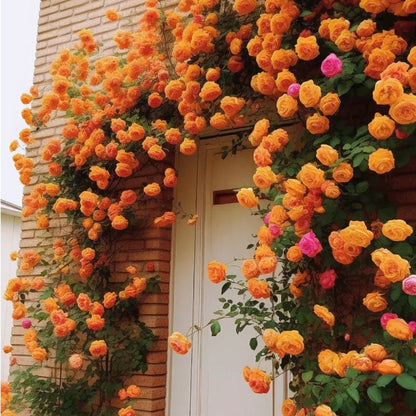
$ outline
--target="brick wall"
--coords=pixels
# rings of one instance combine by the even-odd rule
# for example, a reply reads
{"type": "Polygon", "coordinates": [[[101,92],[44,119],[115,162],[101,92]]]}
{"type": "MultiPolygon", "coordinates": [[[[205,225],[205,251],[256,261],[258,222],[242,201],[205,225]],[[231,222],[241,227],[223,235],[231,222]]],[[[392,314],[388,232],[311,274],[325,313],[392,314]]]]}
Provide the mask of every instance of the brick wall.
{"type": "MultiPolygon", "coordinates": [[[[144,375],[136,375],[129,381],[142,387],[142,394],[135,407],[144,416],[148,415],[163,416],[165,407],[169,285],[171,235],[170,229],[158,229],[150,227],[137,229],[123,236],[117,243],[116,254],[111,265],[115,280],[126,278],[125,266],[135,265],[141,276],[146,277],[158,273],[161,277],[161,293],[144,295],[140,309],[141,318],[159,338],[156,344],[148,355],[148,372],[144,375]],[[155,273],[145,273],[145,263],[151,260],[155,265],[155,273]]],[[[129,29],[137,27],[139,16],[145,9],[144,0],[41,0],[40,6],[34,80],[34,85],[38,87],[40,96],[51,87],[50,65],[61,49],[71,47],[78,42],[77,33],[82,29],[89,29],[93,32],[95,40],[100,44],[100,55],[107,54],[112,50],[117,51],[112,38],[117,29],[129,29]],[[116,10],[122,17],[118,22],[109,22],[104,15],[106,10],[111,8],[116,10]]],[[[32,216],[23,219],[20,246],[22,250],[33,248],[39,243],[45,248],[50,247],[55,238],[69,236],[72,228],[66,225],[65,219],[57,216],[51,220],[49,231],[36,229],[36,219],[32,216]]],[[[63,119],[53,119],[47,127],[34,134],[36,141],[27,147],[27,156],[33,158],[35,163],[34,173],[31,185],[24,187],[24,195],[28,195],[37,181],[36,176],[47,172],[47,165],[40,158],[40,151],[44,144],[52,138],[58,137],[64,124],[63,119]]],[[[19,322],[15,322],[12,333],[13,354],[21,366],[31,365],[33,361],[23,344],[24,331],[19,322]]],[[[172,193],[164,194],[164,198],[146,205],[146,209],[151,209],[154,215],[171,209],[172,193]]],[[[126,181],[124,185],[130,189],[138,189],[146,179],[147,175],[154,174],[150,167],[146,170],[141,169],[137,176],[126,181]]],[[[57,374],[52,360],[48,360],[39,372],[41,376],[54,378],[57,374]]],[[[40,274],[41,268],[37,267],[30,273],[22,273],[20,276],[30,278],[40,274]]],[[[37,111],[41,104],[41,99],[32,102],[33,111],[37,111]]],[[[30,295],[27,303],[36,302],[36,295],[30,295]]],[[[115,399],[113,404],[118,407],[121,403],[115,399]]]]}

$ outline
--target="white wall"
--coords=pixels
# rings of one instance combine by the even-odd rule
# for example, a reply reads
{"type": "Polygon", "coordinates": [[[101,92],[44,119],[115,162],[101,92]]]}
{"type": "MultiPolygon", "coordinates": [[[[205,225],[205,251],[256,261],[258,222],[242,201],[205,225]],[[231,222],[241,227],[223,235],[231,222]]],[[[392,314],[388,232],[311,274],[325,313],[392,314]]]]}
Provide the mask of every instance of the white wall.
{"type": "MultiPolygon", "coordinates": [[[[11,262],[9,255],[12,251],[18,250],[20,237],[21,223],[20,211],[11,209],[5,209],[2,205],[1,216],[1,312],[0,316],[1,322],[1,347],[11,344],[11,330],[13,325],[12,314],[12,302],[3,300],[3,294],[8,281],[11,278],[16,277],[17,262],[11,262]]],[[[9,364],[10,354],[5,354],[1,349],[1,380],[6,382],[9,372],[9,364]]]]}

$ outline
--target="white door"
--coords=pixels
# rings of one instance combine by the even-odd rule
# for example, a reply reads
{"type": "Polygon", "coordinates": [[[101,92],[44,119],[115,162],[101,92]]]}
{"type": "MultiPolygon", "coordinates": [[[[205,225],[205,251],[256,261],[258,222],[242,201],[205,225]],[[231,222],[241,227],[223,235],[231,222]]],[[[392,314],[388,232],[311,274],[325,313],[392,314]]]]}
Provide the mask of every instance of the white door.
{"type": "MultiPolygon", "coordinates": [[[[230,265],[227,274],[236,274],[241,277],[239,259],[250,257],[253,251],[246,248],[248,244],[257,242],[253,236],[261,224],[260,218],[227,197],[227,190],[253,186],[253,175],[255,168],[252,158],[252,149],[240,151],[235,155],[228,155],[224,161],[221,157],[221,147],[230,141],[231,137],[226,139],[201,140],[197,156],[179,156],[178,170],[179,178],[175,201],[177,205],[187,213],[200,215],[196,226],[190,226],[179,220],[175,227],[171,291],[170,330],[186,333],[192,325],[202,326],[215,316],[213,311],[220,309],[221,285],[212,284],[207,277],[206,266],[213,259],[230,265]]],[[[170,353],[169,364],[168,416],[271,416],[279,414],[283,393],[283,380],[278,380],[267,394],[254,394],[242,377],[243,366],[256,367],[255,354],[249,347],[249,339],[258,334],[250,328],[237,335],[233,319],[225,319],[221,321],[222,331],[212,338],[209,327],[193,336],[193,347],[185,357],[170,353]]],[[[271,372],[270,363],[263,364],[263,369],[271,372]]],[[[239,299],[227,292],[224,296],[228,299],[239,299]]],[[[260,349],[263,342],[259,339],[260,349]]]]}

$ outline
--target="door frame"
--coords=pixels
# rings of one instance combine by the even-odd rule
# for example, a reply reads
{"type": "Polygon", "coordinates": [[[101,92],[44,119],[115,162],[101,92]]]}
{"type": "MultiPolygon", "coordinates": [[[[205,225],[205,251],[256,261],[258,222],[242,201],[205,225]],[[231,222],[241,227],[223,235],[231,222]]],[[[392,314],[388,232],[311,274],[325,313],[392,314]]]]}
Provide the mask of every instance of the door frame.
{"type": "MultiPolygon", "coordinates": [[[[181,201],[181,207],[189,214],[197,213],[199,217],[197,223],[193,226],[186,225],[186,221],[175,222],[172,232],[171,272],[169,298],[169,335],[173,331],[179,331],[185,333],[192,325],[200,323],[203,315],[204,298],[203,293],[203,278],[205,274],[205,244],[204,240],[207,208],[211,203],[212,194],[208,195],[206,191],[207,185],[212,179],[207,174],[207,159],[210,152],[217,150],[221,153],[221,147],[230,143],[238,135],[231,133],[219,137],[199,140],[197,144],[198,152],[192,156],[177,154],[175,164],[178,170],[178,176],[181,184],[174,189],[174,210],[176,202],[181,201]],[[184,275],[191,276],[192,287],[187,288],[192,298],[188,304],[181,304],[179,309],[175,302],[175,294],[182,289],[183,283],[178,280],[184,275]],[[174,317],[177,313],[186,316],[187,325],[179,328],[173,325],[174,317]],[[179,253],[187,253],[187,261],[180,261],[179,253]],[[195,175],[189,174],[196,171],[195,175]]],[[[168,349],[166,409],[166,414],[170,416],[200,416],[201,412],[200,387],[200,378],[202,363],[202,335],[199,330],[193,337],[191,348],[186,356],[179,356],[168,349]],[[176,400],[175,395],[179,391],[184,401],[180,415],[176,414],[172,415],[172,403],[176,400]],[[186,374],[181,381],[176,375],[173,380],[173,375],[178,369],[186,374]],[[183,395],[184,390],[187,394],[183,395]]],[[[279,414],[275,406],[277,386],[273,380],[270,392],[273,396],[273,414],[279,414]]],[[[283,385],[283,397],[288,397],[288,378],[286,372],[281,381],[283,385]]]]}

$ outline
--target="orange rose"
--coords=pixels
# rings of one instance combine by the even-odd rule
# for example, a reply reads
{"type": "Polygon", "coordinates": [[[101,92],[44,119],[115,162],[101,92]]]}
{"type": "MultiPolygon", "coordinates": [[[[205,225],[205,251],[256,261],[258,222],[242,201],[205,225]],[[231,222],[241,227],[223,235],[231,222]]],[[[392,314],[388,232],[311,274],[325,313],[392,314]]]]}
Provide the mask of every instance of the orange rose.
{"type": "Polygon", "coordinates": [[[121,215],[117,215],[113,220],[111,224],[112,227],[117,230],[123,230],[127,228],[129,223],[128,224],[128,220],[125,217],[121,215]]]}
{"type": "Polygon", "coordinates": [[[326,323],[330,326],[333,326],[335,322],[335,318],[333,314],[325,307],[320,305],[314,305],[313,309],[315,314],[316,315],[320,318],[326,323]]]}
{"type": "Polygon", "coordinates": [[[351,364],[353,368],[361,372],[367,372],[372,371],[373,367],[373,363],[371,359],[368,357],[364,355],[358,355],[351,360],[351,364]]]}
{"type": "Polygon", "coordinates": [[[102,319],[100,315],[93,314],[91,317],[91,318],[86,319],[87,327],[92,330],[99,330],[103,328],[105,323],[105,319],[103,317],[102,319]]]}
{"type": "Polygon", "coordinates": [[[255,0],[236,0],[234,4],[233,8],[237,13],[241,15],[245,15],[251,13],[257,6],[257,1],[255,0]]]}
{"type": "Polygon", "coordinates": [[[351,51],[354,47],[356,42],[356,35],[352,32],[348,31],[350,30],[345,29],[340,33],[335,42],[336,45],[341,52],[347,52],[351,51]]]}
{"type": "Polygon", "coordinates": [[[392,337],[405,341],[412,339],[413,339],[413,333],[408,324],[405,320],[398,318],[389,319],[386,325],[386,330],[392,337]]]}
{"type": "Polygon", "coordinates": [[[349,226],[346,228],[340,231],[340,235],[344,240],[345,242],[353,245],[359,247],[368,247],[371,243],[374,237],[374,233],[368,230],[365,223],[362,221],[350,221],[349,226]]]}
{"type": "Polygon", "coordinates": [[[16,320],[18,320],[24,318],[26,315],[26,308],[22,302],[14,302],[13,305],[13,309],[12,318],[16,320]]]}
{"type": "Polygon", "coordinates": [[[78,296],[77,300],[77,304],[81,311],[88,312],[91,304],[91,300],[89,296],[88,295],[84,293],[80,293],[78,296]]]}
{"type": "Polygon", "coordinates": [[[233,97],[229,96],[226,96],[221,100],[220,107],[224,112],[226,116],[231,117],[235,116],[243,107],[245,103],[245,102],[244,98],[233,97]]]}
{"type": "Polygon", "coordinates": [[[336,416],[335,412],[333,412],[329,406],[325,405],[320,405],[315,409],[314,414],[316,416],[336,416]]]}
{"type": "Polygon", "coordinates": [[[387,355],[387,351],[385,349],[382,345],[374,343],[373,343],[369,345],[368,345],[364,348],[364,352],[371,360],[376,361],[381,361],[385,359],[387,355]]]}
{"type": "Polygon", "coordinates": [[[47,354],[46,350],[44,348],[36,347],[38,348],[34,348],[32,352],[31,350],[31,354],[32,358],[38,361],[42,361],[46,358],[47,354]]]}
{"type": "MultiPolygon", "coordinates": [[[[252,278],[247,281],[246,285],[249,292],[255,299],[265,298],[269,298],[270,296],[270,290],[266,281],[257,279],[258,278],[252,278]]],[[[264,257],[261,261],[267,260],[268,258],[269,257],[264,257]]]]}
{"type": "Polygon", "coordinates": [[[392,359],[385,359],[375,365],[375,370],[384,375],[384,374],[388,374],[399,375],[403,372],[403,367],[396,361],[392,359]]]}
{"type": "Polygon", "coordinates": [[[278,90],[279,91],[285,93],[287,92],[289,86],[292,84],[297,82],[297,80],[294,74],[287,69],[283,69],[277,76],[275,83],[278,90]]]}
{"type": "Polygon", "coordinates": [[[390,64],[394,62],[396,56],[389,50],[384,50],[378,47],[371,50],[371,52],[368,58],[368,64],[364,71],[366,75],[374,79],[380,79],[380,75],[390,64]]]}
{"type": "Polygon", "coordinates": [[[213,101],[217,98],[222,94],[222,91],[220,87],[217,83],[211,81],[207,81],[203,86],[199,95],[203,101],[213,101]]]}
{"type": "Polygon", "coordinates": [[[295,51],[298,56],[300,60],[309,61],[315,59],[319,54],[319,47],[315,36],[306,36],[308,37],[299,36],[297,40],[295,47],[295,51]]]}
{"type": "Polygon", "coordinates": [[[104,294],[103,305],[106,309],[113,307],[117,299],[117,296],[115,292],[108,292],[104,294]]]}
{"type": "Polygon", "coordinates": [[[195,141],[192,139],[185,138],[181,144],[180,145],[180,153],[184,154],[185,155],[191,155],[195,153],[197,149],[197,147],[195,141]]]}
{"type": "Polygon", "coordinates": [[[357,35],[360,37],[368,37],[372,35],[375,32],[376,28],[376,23],[374,20],[370,19],[366,19],[360,23],[356,30],[357,35]]]}
{"type": "Polygon", "coordinates": [[[306,192],[307,188],[300,181],[296,179],[289,179],[284,182],[286,192],[291,195],[298,198],[302,197],[306,192]]]}
{"type": "Polygon", "coordinates": [[[326,374],[335,374],[335,368],[339,360],[338,354],[328,349],[326,349],[319,352],[318,357],[318,363],[320,370],[326,374]]]}
{"type": "Polygon", "coordinates": [[[270,23],[270,27],[273,33],[281,35],[285,33],[290,27],[292,20],[289,15],[288,15],[281,10],[281,12],[279,13],[274,13],[272,16],[270,23]]]}
{"type": "Polygon", "coordinates": [[[138,398],[140,395],[141,391],[140,387],[139,387],[135,385],[129,385],[126,390],[127,396],[130,398],[138,398]]]}
{"type": "Polygon", "coordinates": [[[244,277],[248,279],[254,278],[259,276],[260,272],[257,266],[257,262],[253,259],[248,259],[244,260],[241,267],[241,271],[244,277]]]}
{"type": "MultiPolygon", "coordinates": [[[[334,42],[335,42],[343,30],[349,29],[350,25],[350,22],[343,17],[335,19],[330,19],[327,25],[330,40],[334,42]]],[[[326,32],[325,28],[323,27],[321,31],[326,32]]]]}
{"type": "Polygon", "coordinates": [[[271,380],[269,376],[261,370],[257,369],[251,369],[248,367],[243,368],[243,377],[248,383],[253,392],[260,394],[266,393],[269,391],[271,380]]]}
{"type": "Polygon", "coordinates": [[[325,116],[320,115],[318,112],[307,118],[306,125],[307,130],[312,134],[322,134],[329,130],[329,119],[325,116]]]}
{"type": "Polygon", "coordinates": [[[169,336],[168,340],[168,344],[171,349],[177,353],[182,355],[186,354],[189,350],[192,344],[191,343],[184,335],[178,332],[174,332],[169,336]]]}
{"type": "Polygon", "coordinates": [[[132,406],[129,406],[125,408],[121,408],[118,412],[118,416],[134,416],[136,415],[135,411],[130,407],[132,406]]]}
{"type": "Polygon", "coordinates": [[[378,140],[384,140],[390,137],[394,133],[395,127],[395,122],[387,116],[384,116],[379,113],[376,113],[374,119],[368,124],[369,132],[372,136],[378,140]]]}
{"type": "Polygon", "coordinates": [[[252,81],[252,85],[254,90],[259,92],[264,95],[272,95],[274,94],[276,89],[275,80],[273,76],[266,72],[260,72],[260,73],[254,76],[252,81]]]}
{"type": "Polygon", "coordinates": [[[291,331],[283,331],[279,336],[276,346],[279,350],[281,350],[287,354],[296,355],[302,353],[304,349],[304,345],[303,338],[296,329],[291,331]]]}
{"type": "Polygon", "coordinates": [[[154,146],[151,146],[147,153],[150,158],[157,161],[161,161],[161,160],[165,159],[166,155],[165,151],[164,151],[160,145],[156,144],[152,145],[154,146]]]}
{"type": "Polygon", "coordinates": [[[395,78],[389,77],[376,82],[373,94],[373,98],[376,103],[380,105],[392,105],[401,99],[404,93],[403,86],[400,81],[395,78]]]}
{"type": "Polygon", "coordinates": [[[313,80],[310,80],[302,83],[299,92],[299,99],[305,107],[315,107],[319,102],[321,98],[321,88],[314,83],[313,80]]]}
{"type": "Polygon", "coordinates": [[[308,188],[311,189],[316,188],[320,188],[322,184],[323,184],[325,180],[324,175],[324,171],[318,168],[311,163],[306,163],[308,164],[303,165],[297,176],[300,181],[308,188]]]}
{"type": "Polygon", "coordinates": [[[219,130],[222,130],[226,128],[230,127],[230,121],[226,116],[221,113],[217,112],[210,119],[210,125],[215,128],[219,130]]]}
{"type": "Polygon", "coordinates": [[[416,123],[416,95],[410,94],[403,94],[400,99],[397,101],[390,107],[389,114],[397,123],[406,125],[407,124],[416,123]]]}
{"type": "MultiPolygon", "coordinates": [[[[383,174],[388,172],[395,168],[395,162],[393,154],[390,150],[381,148],[370,154],[368,163],[369,169],[379,174],[383,174]]],[[[416,106],[415,109],[416,111],[416,106]]],[[[416,122],[416,117],[415,120],[416,122]]]]}
{"type": "Polygon", "coordinates": [[[323,144],[320,147],[317,151],[316,154],[317,159],[324,165],[326,166],[330,166],[336,162],[334,161],[337,161],[339,157],[338,153],[335,149],[328,145],[323,144]]]}
{"type": "Polygon", "coordinates": [[[207,267],[209,280],[214,283],[218,283],[224,280],[226,276],[226,274],[227,266],[219,262],[215,261],[210,261],[212,262],[209,262],[207,267]]]}
{"type": "Polygon", "coordinates": [[[240,205],[246,208],[253,208],[257,206],[258,204],[258,199],[255,195],[252,189],[253,188],[242,188],[237,194],[237,198],[240,205]]]}
{"type": "Polygon", "coordinates": [[[267,348],[272,351],[276,350],[275,346],[279,335],[278,332],[273,329],[267,328],[264,332],[262,336],[262,338],[267,348]]]}
{"type": "Polygon", "coordinates": [[[154,182],[145,186],[143,190],[146,195],[151,197],[156,196],[161,193],[161,189],[158,183],[154,182]]]}
{"type": "Polygon", "coordinates": [[[331,182],[325,188],[324,192],[325,196],[331,199],[335,199],[339,197],[341,193],[340,188],[335,184],[331,182]]]}
{"type": "Polygon", "coordinates": [[[344,183],[349,182],[352,178],[354,174],[352,166],[348,163],[344,162],[341,162],[333,171],[333,177],[336,182],[340,183],[344,183]]]}
{"type": "MultiPolygon", "coordinates": [[[[261,274],[268,274],[274,272],[276,268],[277,263],[277,259],[275,255],[271,255],[273,256],[266,256],[259,260],[258,264],[258,268],[259,268],[261,274]]],[[[258,241],[262,243],[260,240],[258,241]]]]}
{"type": "Polygon", "coordinates": [[[383,235],[388,238],[394,241],[403,241],[407,239],[413,232],[413,228],[404,221],[402,220],[390,220],[383,225],[382,230],[383,235]]]}
{"type": "Polygon", "coordinates": [[[296,245],[291,247],[287,250],[286,257],[287,259],[292,262],[299,262],[302,258],[303,255],[301,250],[299,246],[296,245]]]}
{"type": "Polygon", "coordinates": [[[107,353],[107,345],[105,341],[103,340],[98,340],[92,342],[89,348],[89,352],[90,352],[92,356],[97,357],[108,354],[107,353]]]}
{"type": "Polygon", "coordinates": [[[298,101],[294,98],[290,96],[287,94],[283,94],[282,96],[278,98],[276,106],[277,106],[277,111],[280,116],[284,118],[288,118],[293,116],[298,110],[298,101]]]}
{"type": "Polygon", "coordinates": [[[276,176],[268,165],[265,167],[257,167],[256,172],[253,176],[253,180],[256,186],[261,189],[266,189],[270,188],[273,183],[274,183],[276,179],[276,176]]]}
{"type": "Polygon", "coordinates": [[[327,93],[326,95],[322,97],[319,103],[319,108],[323,115],[328,116],[335,114],[338,110],[341,103],[339,96],[335,93],[327,93]]]}
{"type": "Polygon", "coordinates": [[[283,416],[295,416],[297,412],[297,408],[295,403],[290,399],[285,399],[282,404],[281,409],[281,411],[283,416]]]}
{"type": "Polygon", "coordinates": [[[387,302],[383,296],[378,292],[372,292],[367,294],[363,301],[364,306],[365,306],[372,312],[380,312],[386,309],[387,307],[387,302]]]}

